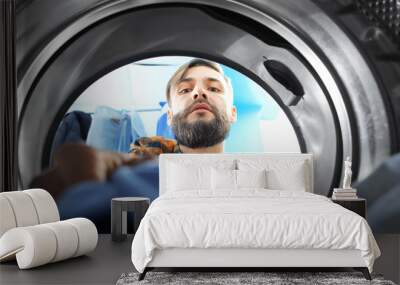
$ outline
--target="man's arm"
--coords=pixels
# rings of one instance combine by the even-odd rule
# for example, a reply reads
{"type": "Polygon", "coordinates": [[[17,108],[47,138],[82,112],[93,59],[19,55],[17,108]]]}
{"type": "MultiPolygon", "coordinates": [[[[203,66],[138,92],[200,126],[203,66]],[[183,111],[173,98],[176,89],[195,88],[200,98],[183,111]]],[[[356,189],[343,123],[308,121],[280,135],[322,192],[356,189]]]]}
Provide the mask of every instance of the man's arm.
{"type": "Polygon", "coordinates": [[[54,166],[45,171],[33,179],[29,186],[31,188],[41,188],[45,189],[56,199],[69,187],[78,183],[85,181],[105,182],[117,168],[123,165],[135,165],[155,157],[150,153],[144,153],[140,155],[133,153],[122,153],[98,150],[83,143],[69,143],[61,146],[54,155],[54,166]]]}

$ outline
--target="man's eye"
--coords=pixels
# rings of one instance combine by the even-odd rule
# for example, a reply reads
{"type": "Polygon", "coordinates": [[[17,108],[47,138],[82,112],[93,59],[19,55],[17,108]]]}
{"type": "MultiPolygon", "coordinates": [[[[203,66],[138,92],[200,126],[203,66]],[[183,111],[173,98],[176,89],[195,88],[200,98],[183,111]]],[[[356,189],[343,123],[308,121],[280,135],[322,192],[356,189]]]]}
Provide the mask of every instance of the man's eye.
{"type": "Polygon", "coordinates": [[[189,88],[184,88],[186,89],[182,89],[178,91],[179,94],[183,94],[191,92],[191,89],[189,88]]]}
{"type": "Polygon", "coordinates": [[[218,88],[214,87],[209,87],[209,90],[212,92],[220,92],[222,91],[218,88]]]}

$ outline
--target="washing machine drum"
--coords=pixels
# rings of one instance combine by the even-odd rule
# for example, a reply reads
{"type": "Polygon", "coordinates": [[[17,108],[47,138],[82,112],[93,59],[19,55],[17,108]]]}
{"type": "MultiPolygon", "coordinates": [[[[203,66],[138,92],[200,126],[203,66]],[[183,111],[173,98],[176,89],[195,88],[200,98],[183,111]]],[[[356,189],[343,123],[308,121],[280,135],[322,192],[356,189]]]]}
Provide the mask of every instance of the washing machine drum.
{"type": "Polygon", "coordinates": [[[398,127],[395,115],[400,106],[394,95],[399,90],[399,66],[385,57],[379,62],[368,56],[371,49],[390,54],[390,47],[381,34],[367,29],[370,25],[354,11],[331,1],[285,0],[263,1],[238,0],[148,1],[61,1],[43,0],[38,1],[19,1],[17,9],[18,40],[17,44],[19,133],[18,144],[20,182],[23,188],[48,165],[51,146],[58,124],[75,99],[92,83],[105,74],[123,65],[146,58],[167,55],[182,55],[206,58],[229,66],[245,74],[264,88],[279,104],[293,125],[302,152],[313,153],[315,161],[314,188],[316,193],[327,194],[333,186],[337,186],[342,176],[343,162],[348,155],[353,158],[353,176],[363,179],[386,158],[398,149],[398,127]],[[346,23],[354,29],[350,36],[346,23]]]}

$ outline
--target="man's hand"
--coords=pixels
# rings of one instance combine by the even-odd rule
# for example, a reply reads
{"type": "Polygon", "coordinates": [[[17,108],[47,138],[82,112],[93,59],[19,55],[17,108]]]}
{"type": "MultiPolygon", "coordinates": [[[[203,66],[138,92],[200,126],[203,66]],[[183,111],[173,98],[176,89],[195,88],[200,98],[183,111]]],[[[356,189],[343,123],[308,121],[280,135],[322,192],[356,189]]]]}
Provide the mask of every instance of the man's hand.
{"type": "Polygon", "coordinates": [[[63,193],[65,189],[77,183],[85,181],[97,181],[99,182],[107,180],[117,168],[123,165],[134,165],[153,158],[153,155],[147,154],[140,156],[133,154],[122,153],[107,151],[101,151],[81,143],[69,143],[61,146],[56,152],[54,158],[54,166],[50,169],[35,177],[30,184],[30,188],[42,188],[48,191],[55,199],[63,193]]]}

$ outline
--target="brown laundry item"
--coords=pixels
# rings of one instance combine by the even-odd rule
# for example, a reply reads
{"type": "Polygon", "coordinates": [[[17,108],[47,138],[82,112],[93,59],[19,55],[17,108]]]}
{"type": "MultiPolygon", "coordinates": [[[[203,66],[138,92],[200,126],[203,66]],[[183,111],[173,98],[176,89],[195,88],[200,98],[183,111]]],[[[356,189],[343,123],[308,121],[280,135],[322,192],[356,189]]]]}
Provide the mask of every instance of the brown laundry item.
{"type": "Polygon", "coordinates": [[[141,155],[130,153],[120,153],[116,152],[99,150],[82,143],[66,143],[58,149],[54,156],[54,166],[34,178],[28,187],[33,188],[42,188],[46,190],[56,199],[69,187],[75,184],[85,181],[92,181],[101,182],[107,180],[117,168],[123,165],[134,165],[153,158],[156,156],[148,152],[141,155]]]}

